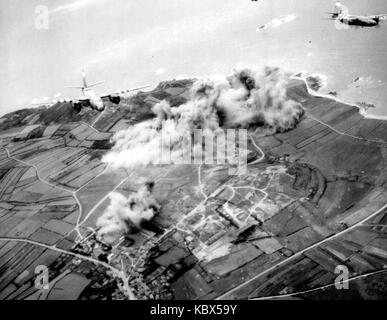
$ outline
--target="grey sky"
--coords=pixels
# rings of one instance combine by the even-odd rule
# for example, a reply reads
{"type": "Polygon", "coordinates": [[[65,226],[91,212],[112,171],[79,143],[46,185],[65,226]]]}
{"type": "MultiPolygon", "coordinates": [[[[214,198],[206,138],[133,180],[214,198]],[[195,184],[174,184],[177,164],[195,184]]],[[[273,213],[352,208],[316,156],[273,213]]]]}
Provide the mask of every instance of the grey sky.
{"type": "MultiPolygon", "coordinates": [[[[160,61],[179,59],[185,58],[177,56],[179,47],[200,42],[213,35],[222,22],[233,14],[230,8],[235,6],[235,2],[225,0],[217,1],[190,0],[186,1],[175,0],[161,1],[143,0],[139,1],[115,0],[53,0],[49,1],[35,0],[0,0],[1,10],[0,29],[3,35],[0,44],[0,58],[5,67],[0,77],[0,91],[1,113],[29,103],[33,97],[51,96],[61,92],[63,96],[76,94],[74,92],[63,90],[63,86],[78,83],[81,69],[85,68],[90,79],[98,80],[102,77],[107,81],[104,90],[114,90],[122,87],[139,85],[150,81],[154,82],[168,71],[168,66],[162,65],[160,61]],[[46,5],[50,11],[49,20],[49,28],[45,30],[36,29],[34,24],[36,19],[35,8],[39,5],[46,5]],[[177,46],[175,57],[170,50],[172,46],[177,46]],[[210,22],[203,26],[203,18],[210,22]]],[[[249,9],[245,2],[239,9],[249,9]]]]}
{"type": "MultiPolygon", "coordinates": [[[[387,73],[380,66],[385,60],[386,26],[370,31],[350,31],[346,33],[335,29],[332,23],[322,19],[324,11],[332,10],[335,0],[270,0],[254,2],[246,0],[31,0],[0,0],[0,59],[2,66],[0,77],[0,114],[22,107],[28,107],[32,99],[46,96],[52,98],[60,92],[63,97],[78,97],[80,92],[62,88],[67,85],[78,85],[80,81],[80,72],[84,67],[90,82],[106,80],[105,84],[97,88],[98,94],[145,84],[156,84],[161,80],[176,77],[228,72],[237,64],[273,64],[294,70],[305,70],[327,74],[331,84],[346,83],[359,74],[367,73],[376,81],[387,80],[387,73]],[[39,30],[34,27],[35,9],[39,5],[46,5],[50,11],[48,30],[39,30]],[[375,61],[364,56],[367,46],[376,47],[375,61]],[[271,28],[261,33],[256,32],[257,27],[272,21],[271,28]],[[362,52],[351,54],[351,59],[344,59],[352,46],[359,47],[362,52]],[[284,25],[276,25],[279,17],[291,17],[284,25]],[[339,66],[344,69],[339,76],[335,76],[339,66]]],[[[387,11],[386,0],[369,0],[367,5],[361,0],[347,1],[351,12],[369,14],[387,11]]]]}

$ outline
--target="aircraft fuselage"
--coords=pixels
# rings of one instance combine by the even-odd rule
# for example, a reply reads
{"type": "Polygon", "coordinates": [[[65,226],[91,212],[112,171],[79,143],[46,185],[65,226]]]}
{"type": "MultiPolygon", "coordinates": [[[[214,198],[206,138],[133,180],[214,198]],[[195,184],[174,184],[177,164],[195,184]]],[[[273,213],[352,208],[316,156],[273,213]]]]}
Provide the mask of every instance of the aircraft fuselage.
{"type": "Polygon", "coordinates": [[[84,95],[89,99],[89,102],[92,108],[97,110],[99,111],[103,111],[105,107],[103,100],[90,88],[85,88],[83,91],[84,95]]]}
{"type": "Polygon", "coordinates": [[[339,21],[343,23],[348,25],[352,25],[364,27],[373,27],[378,25],[379,23],[379,18],[377,17],[357,16],[353,15],[350,15],[342,17],[338,17],[339,21]]]}

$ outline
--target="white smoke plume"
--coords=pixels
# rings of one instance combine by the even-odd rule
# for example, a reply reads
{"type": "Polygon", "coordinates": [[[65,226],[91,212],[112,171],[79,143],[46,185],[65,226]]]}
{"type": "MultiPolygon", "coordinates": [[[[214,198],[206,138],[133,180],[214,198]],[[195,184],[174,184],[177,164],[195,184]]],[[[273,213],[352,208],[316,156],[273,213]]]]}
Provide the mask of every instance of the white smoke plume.
{"type": "Polygon", "coordinates": [[[96,224],[98,228],[98,236],[107,242],[111,242],[124,233],[130,233],[141,229],[144,222],[152,220],[154,216],[158,214],[160,207],[157,202],[152,193],[153,186],[153,182],[144,184],[137,192],[130,194],[128,198],[119,193],[114,191],[110,196],[110,204],[98,219],[96,224]]]}
{"type": "Polygon", "coordinates": [[[289,78],[277,68],[271,68],[265,67],[263,74],[247,68],[235,70],[231,76],[212,79],[200,79],[191,87],[191,99],[186,103],[172,109],[167,101],[163,101],[153,107],[156,117],[151,120],[137,124],[119,132],[113,138],[114,146],[111,152],[104,156],[103,161],[110,164],[114,168],[124,167],[131,168],[140,165],[167,163],[180,163],[187,153],[187,146],[192,146],[192,153],[202,146],[201,141],[189,141],[195,129],[203,129],[205,136],[207,131],[216,134],[221,130],[227,128],[248,128],[262,126],[267,128],[274,132],[292,129],[297,123],[304,112],[301,104],[287,98],[286,86],[289,78]],[[166,149],[170,150],[167,160],[161,151],[166,149]]]}

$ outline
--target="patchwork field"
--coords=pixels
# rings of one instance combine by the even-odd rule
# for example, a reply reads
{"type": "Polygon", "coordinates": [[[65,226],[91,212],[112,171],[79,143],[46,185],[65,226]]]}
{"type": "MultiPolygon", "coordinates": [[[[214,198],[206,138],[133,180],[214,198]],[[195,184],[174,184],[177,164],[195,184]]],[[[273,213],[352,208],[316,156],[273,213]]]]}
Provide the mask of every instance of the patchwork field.
{"type": "Polygon", "coordinates": [[[246,174],[228,175],[227,167],[207,165],[184,165],[156,166],[134,170],[113,170],[100,160],[112,146],[110,139],[115,132],[151,117],[150,109],[156,102],[166,99],[176,106],[186,101],[191,81],[174,81],[162,83],[152,91],[140,93],[121,102],[117,109],[110,105],[101,115],[89,109],[76,114],[68,104],[56,104],[50,108],[26,109],[4,116],[0,125],[0,299],[119,299],[123,298],[198,299],[275,299],[287,297],[315,299],[386,298],[387,230],[387,121],[364,119],[355,107],[311,95],[302,81],[295,79],[288,85],[288,96],[302,104],[306,112],[298,126],[293,130],[268,136],[262,135],[259,130],[249,132],[248,146],[252,159],[246,174]],[[109,203],[109,194],[114,191],[127,195],[148,179],[155,181],[155,196],[162,207],[161,212],[147,228],[139,233],[123,237],[110,248],[94,240],[95,223],[109,203]],[[35,286],[36,266],[48,266],[50,290],[41,290],[35,286]],[[349,271],[349,290],[336,290],[334,284],[338,266],[345,266],[349,271]]]}

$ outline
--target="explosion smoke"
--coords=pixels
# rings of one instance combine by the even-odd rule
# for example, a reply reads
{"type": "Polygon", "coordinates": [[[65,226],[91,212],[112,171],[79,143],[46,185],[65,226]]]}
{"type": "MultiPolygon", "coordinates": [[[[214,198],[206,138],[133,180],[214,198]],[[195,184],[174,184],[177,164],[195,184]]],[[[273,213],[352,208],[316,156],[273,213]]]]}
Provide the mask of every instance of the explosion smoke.
{"type": "Polygon", "coordinates": [[[98,219],[96,224],[98,228],[98,235],[106,241],[110,242],[115,239],[120,235],[124,233],[132,233],[141,229],[144,222],[152,220],[154,216],[159,213],[160,207],[157,202],[152,193],[153,187],[153,181],[142,186],[137,192],[130,194],[128,198],[117,192],[113,192],[110,196],[111,203],[104,212],[98,219]]]}
{"type": "Polygon", "coordinates": [[[309,88],[310,88],[315,91],[319,91],[322,88],[326,87],[327,83],[327,77],[323,75],[317,74],[312,74],[304,77],[309,88]]]}
{"type": "Polygon", "coordinates": [[[141,165],[167,163],[180,163],[186,152],[187,146],[193,145],[193,153],[202,146],[201,141],[189,141],[195,129],[203,129],[205,136],[207,131],[216,134],[221,130],[227,128],[247,128],[259,126],[264,126],[274,132],[292,129],[297,123],[304,112],[301,104],[287,98],[286,87],[289,78],[277,68],[266,67],[262,74],[247,68],[234,71],[231,76],[214,79],[202,79],[195,82],[191,89],[191,98],[188,102],[172,109],[166,100],[156,104],[153,108],[156,118],[133,126],[119,132],[112,138],[115,144],[111,152],[104,157],[103,161],[108,163],[114,168],[122,167],[129,168],[141,165]],[[168,159],[163,159],[162,148],[169,148],[168,159]]]}

